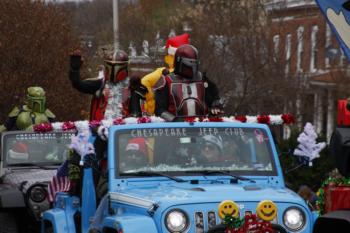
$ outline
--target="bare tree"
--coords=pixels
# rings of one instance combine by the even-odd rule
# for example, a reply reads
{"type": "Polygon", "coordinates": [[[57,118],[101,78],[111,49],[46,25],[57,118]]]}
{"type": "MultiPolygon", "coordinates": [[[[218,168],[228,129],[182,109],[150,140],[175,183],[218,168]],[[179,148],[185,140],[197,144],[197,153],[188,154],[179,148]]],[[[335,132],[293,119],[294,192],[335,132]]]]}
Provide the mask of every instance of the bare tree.
{"type": "Polygon", "coordinates": [[[192,43],[199,48],[200,53],[202,70],[207,71],[207,75],[217,83],[226,102],[226,112],[230,114],[247,114],[270,113],[279,113],[283,111],[284,100],[292,90],[293,86],[286,80],[281,68],[280,61],[273,59],[273,48],[271,45],[272,41],[269,28],[269,24],[262,1],[201,1],[200,4],[194,4],[192,8],[184,14],[184,20],[190,21],[193,26],[192,43]]]}
{"type": "Polygon", "coordinates": [[[0,105],[1,113],[0,118],[3,122],[11,109],[17,104],[23,103],[27,87],[37,85],[43,87],[47,94],[47,105],[57,116],[58,120],[70,120],[81,119],[81,112],[88,110],[88,102],[86,98],[75,91],[68,80],[68,59],[71,49],[78,46],[79,42],[72,32],[68,14],[59,6],[51,4],[47,4],[42,1],[22,0],[2,0],[0,3],[0,26],[1,30],[0,37],[0,84],[2,91],[0,95],[0,105]]]}

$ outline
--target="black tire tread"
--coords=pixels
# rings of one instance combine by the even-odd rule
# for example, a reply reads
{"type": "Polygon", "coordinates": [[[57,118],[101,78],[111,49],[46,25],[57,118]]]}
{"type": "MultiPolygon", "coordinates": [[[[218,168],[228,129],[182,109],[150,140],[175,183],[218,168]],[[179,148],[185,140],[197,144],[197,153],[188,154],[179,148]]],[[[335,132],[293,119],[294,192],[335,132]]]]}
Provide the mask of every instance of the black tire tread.
{"type": "Polygon", "coordinates": [[[19,231],[16,223],[16,219],[13,213],[9,212],[0,212],[0,233],[18,233],[19,231]]]}

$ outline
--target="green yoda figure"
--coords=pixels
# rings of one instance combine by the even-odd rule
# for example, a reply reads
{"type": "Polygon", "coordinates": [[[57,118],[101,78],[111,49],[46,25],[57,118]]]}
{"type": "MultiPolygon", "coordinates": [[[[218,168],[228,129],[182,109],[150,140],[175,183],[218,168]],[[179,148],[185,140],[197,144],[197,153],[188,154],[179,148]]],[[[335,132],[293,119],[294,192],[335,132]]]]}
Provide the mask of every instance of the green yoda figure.
{"type": "Polygon", "coordinates": [[[8,118],[4,124],[0,126],[0,132],[6,131],[17,130],[33,130],[33,125],[44,123],[52,122],[55,118],[55,116],[50,110],[46,108],[46,101],[45,92],[42,87],[35,86],[27,88],[27,98],[24,105],[17,107],[17,106],[9,113],[8,118]]]}

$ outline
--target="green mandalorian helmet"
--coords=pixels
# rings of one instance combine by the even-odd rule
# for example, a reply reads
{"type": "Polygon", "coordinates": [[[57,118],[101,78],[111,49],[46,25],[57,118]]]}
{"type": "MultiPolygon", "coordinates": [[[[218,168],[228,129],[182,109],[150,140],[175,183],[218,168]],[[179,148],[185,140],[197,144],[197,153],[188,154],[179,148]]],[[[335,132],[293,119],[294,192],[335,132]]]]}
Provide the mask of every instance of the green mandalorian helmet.
{"type": "Polygon", "coordinates": [[[37,112],[41,113],[45,112],[46,108],[45,103],[46,105],[46,101],[45,92],[43,88],[36,86],[34,87],[29,87],[27,90],[27,105],[33,112],[37,112]]]}

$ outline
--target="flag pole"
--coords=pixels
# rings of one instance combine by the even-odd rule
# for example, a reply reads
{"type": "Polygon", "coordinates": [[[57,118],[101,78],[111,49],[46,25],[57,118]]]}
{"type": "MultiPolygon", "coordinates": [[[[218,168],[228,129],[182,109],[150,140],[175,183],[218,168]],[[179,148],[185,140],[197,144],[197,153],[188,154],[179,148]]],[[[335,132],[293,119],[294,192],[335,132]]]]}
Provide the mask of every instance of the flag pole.
{"type": "Polygon", "coordinates": [[[119,49],[119,30],[118,13],[118,0],[113,0],[113,23],[114,41],[114,50],[117,51],[115,50],[119,49]]]}

